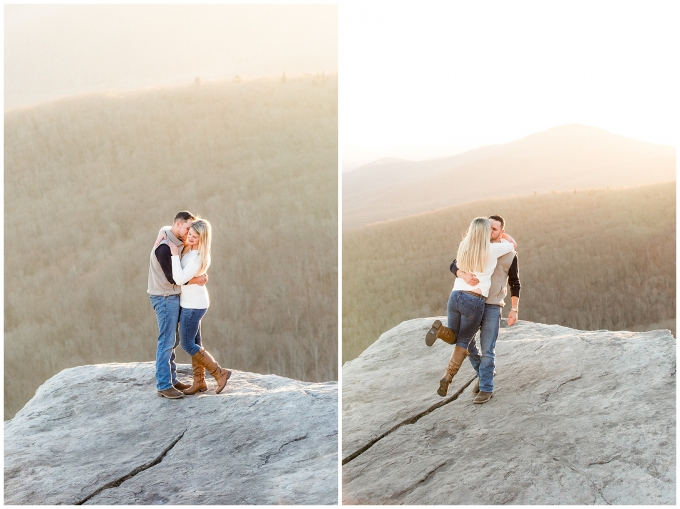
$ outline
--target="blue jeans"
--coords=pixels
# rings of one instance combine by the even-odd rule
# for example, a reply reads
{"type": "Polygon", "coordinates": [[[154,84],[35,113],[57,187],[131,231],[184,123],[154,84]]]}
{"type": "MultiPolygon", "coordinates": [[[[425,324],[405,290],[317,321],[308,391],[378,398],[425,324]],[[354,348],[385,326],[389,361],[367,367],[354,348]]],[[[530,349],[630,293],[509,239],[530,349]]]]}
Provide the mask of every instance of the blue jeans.
{"type": "Polygon", "coordinates": [[[479,378],[479,385],[480,391],[487,392],[493,392],[494,387],[493,383],[495,364],[495,348],[500,326],[501,314],[501,307],[494,305],[485,305],[484,313],[482,319],[480,336],[481,356],[473,337],[469,347],[469,359],[479,378]]]}
{"type": "Polygon", "coordinates": [[[177,329],[180,312],[180,302],[179,295],[161,296],[150,295],[150,300],[156,314],[158,323],[159,331],[156,356],[156,386],[158,391],[166,390],[172,387],[177,381],[175,358],[175,349],[179,343],[179,336],[177,333],[177,329]]]}
{"type": "Polygon", "coordinates": [[[456,345],[467,349],[470,342],[473,338],[479,328],[484,311],[485,299],[476,297],[461,291],[452,291],[449,298],[447,307],[448,327],[456,334],[457,338],[456,345]]]}
{"type": "Polygon", "coordinates": [[[207,311],[207,309],[196,309],[182,308],[180,314],[180,330],[181,346],[189,355],[193,356],[200,350],[201,344],[200,321],[207,311]]]}

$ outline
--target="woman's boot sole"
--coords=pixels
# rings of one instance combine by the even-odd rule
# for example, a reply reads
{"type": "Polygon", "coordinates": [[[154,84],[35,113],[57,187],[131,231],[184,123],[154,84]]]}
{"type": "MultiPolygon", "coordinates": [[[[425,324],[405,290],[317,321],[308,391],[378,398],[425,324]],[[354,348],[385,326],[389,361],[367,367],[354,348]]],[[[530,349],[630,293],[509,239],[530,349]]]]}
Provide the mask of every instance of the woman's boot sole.
{"type": "Polygon", "coordinates": [[[428,347],[433,345],[437,338],[437,333],[442,324],[440,320],[436,320],[433,324],[431,328],[428,332],[426,336],[426,344],[428,347]]]}
{"type": "Polygon", "coordinates": [[[448,388],[450,384],[450,382],[446,382],[444,379],[440,379],[440,386],[437,392],[441,397],[445,397],[446,396],[448,392],[448,388]]]}
{"type": "Polygon", "coordinates": [[[220,393],[226,388],[227,382],[231,376],[232,373],[231,370],[227,370],[227,376],[225,381],[225,385],[221,388],[218,387],[217,391],[216,389],[216,394],[218,394],[220,393]]]}

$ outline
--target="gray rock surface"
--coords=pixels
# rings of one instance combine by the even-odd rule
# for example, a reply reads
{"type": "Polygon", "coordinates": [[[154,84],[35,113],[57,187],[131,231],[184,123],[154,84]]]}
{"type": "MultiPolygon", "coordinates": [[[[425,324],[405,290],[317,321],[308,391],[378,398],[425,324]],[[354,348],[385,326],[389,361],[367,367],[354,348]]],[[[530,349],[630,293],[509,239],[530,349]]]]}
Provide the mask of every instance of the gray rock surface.
{"type": "MultiPolygon", "coordinates": [[[[216,396],[214,379],[208,380],[209,392],[172,401],[156,395],[153,362],[86,366],[64,370],[41,386],[32,400],[10,421],[5,422],[5,467],[4,502],[11,504],[338,504],[338,382],[308,383],[275,376],[234,371],[224,392],[216,396]]],[[[180,380],[190,378],[190,365],[179,365],[180,380]]]]}
{"type": "Polygon", "coordinates": [[[343,366],[342,498],[344,504],[676,504],[676,391],[676,341],[666,329],[644,333],[579,330],[522,321],[500,330],[496,351],[495,395],[487,404],[473,405],[471,390],[476,376],[468,360],[456,376],[445,399],[435,393],[453,347],[438,340],[430,349],[423,340],[434,318],[410,320],[387,332],[360,356],[343,366]]]}

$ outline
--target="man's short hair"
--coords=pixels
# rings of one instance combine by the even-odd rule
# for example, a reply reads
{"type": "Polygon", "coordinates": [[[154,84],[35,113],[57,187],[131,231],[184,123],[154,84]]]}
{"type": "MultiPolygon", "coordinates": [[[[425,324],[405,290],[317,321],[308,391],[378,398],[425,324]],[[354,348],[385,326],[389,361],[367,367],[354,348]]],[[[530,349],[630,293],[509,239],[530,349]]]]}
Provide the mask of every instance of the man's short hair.
{"type": "Polygon", "coordinates": [[[504,218],[498,215],[492,215],[488,217],[489,220],[493,220],[497,221],[501,223],[501,229],[503,230],[505,226],[505,222],[504,218]]]}
{"type": "Polygon", "coordinates": [[[173,224],[181,220],[183,224],[184,223],[188,220],[194,220],[196,219],[194,215],[187,211],[182,211],[177,213],[174,219],[173,224]]]}

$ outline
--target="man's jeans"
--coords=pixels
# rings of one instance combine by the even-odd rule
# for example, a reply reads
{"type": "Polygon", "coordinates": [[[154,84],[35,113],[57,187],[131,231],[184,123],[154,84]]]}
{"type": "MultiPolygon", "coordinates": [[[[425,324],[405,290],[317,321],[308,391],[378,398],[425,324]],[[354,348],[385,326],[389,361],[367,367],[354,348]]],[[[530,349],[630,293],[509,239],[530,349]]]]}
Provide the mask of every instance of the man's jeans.
{"type": "Polygon", "coordinates": [[[200,350],[201,344],[201,340],[200,321],[207,311],[207,309],[198,309],[182,308],[180,315],[180,330],[181,346],[189,355],[193,356],[200,350]]]}
{"type": "Polygon", "coordinates": [[[177,333],[177,329],[180,312],[180,300],[179,295],[161,296],[150,295],[150,300],[156,314],[158,323],[159,331],[156,356],[156,386],[158,391],[166,390],[172,387],[177,381],[175,358],[175,349],[179,343],[179,336],[177,333]]]}
{"type": "Polygon", "coordinates": [[[470,342],[468,349],[469,353],[469,359],[479,378],[479,390],[485,392],[493,392],[494,387],[493,383],[495,364],[495,348],[500,326],[501,312],[501,307],[495,305],[485,304],[481,325],[480,339],[481,355],[478,349],[474,337],[470,342]]]}
{"type": "Polygon", "coordinates": [[[484,313],[485,299],[476,297],[461,291],[452,291],[449,298],[447,309],[448,327],[456,334],[457,340],[456,345],[467,349],[469,343],[473,338],[479,328],[483,313],[484,313]]]}

